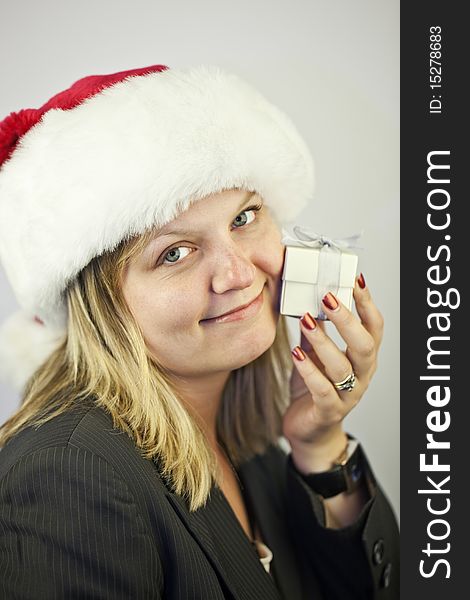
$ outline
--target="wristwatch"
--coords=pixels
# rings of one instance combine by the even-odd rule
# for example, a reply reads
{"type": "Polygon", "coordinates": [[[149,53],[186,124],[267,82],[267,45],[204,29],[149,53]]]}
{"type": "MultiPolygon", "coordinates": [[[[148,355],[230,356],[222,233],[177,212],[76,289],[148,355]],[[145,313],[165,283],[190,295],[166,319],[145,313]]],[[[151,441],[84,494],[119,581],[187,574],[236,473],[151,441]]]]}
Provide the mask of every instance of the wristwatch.
{"type": "Polygon", "coordinates": [[[329,498],[344,492],[349,493],[353,492],[358,487],[363,475],[364,465],[362,449],[358,441],[349,437],[348,445],[345,450],[335,462],[333,467],[330,470],[319,473],[304,474],[297,470],[291,458],[292,464],[297,472],[313,491],[325,498],[329,498]]]}

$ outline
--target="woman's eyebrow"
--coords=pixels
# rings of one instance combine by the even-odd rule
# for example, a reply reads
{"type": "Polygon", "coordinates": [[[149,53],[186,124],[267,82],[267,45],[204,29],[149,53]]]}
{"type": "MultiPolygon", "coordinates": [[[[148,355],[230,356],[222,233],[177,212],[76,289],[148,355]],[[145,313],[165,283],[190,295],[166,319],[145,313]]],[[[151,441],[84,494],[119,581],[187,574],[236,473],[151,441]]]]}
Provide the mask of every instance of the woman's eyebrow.
{"type": "MultiPolygon", "coordinates": [[[[151,241],[152,242],[159,237],[164,237],[172,235],[184,236],[193,233],[193,230],[175,228],[169,231],[163,231],[161,230],[157,232],[155,236],[151,241]]],[[[253,191],[247,193],[238,207],[236,212],[239,212],[252,196],[257,192],[253,191]]]]}

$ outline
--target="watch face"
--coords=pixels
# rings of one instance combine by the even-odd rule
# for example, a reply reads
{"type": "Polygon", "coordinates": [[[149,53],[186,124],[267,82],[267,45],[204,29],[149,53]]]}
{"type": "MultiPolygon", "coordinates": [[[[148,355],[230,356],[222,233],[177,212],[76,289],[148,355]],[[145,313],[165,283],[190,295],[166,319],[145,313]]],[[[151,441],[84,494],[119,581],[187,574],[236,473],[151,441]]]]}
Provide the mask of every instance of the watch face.
{"type": "Polygon", "coordinates": [[[353,452],[354,455],[347,464],[343,467],[346,484],[347,491],[350,492],[354,491],[356,488],[363,475],[363,470],[362,465],[361,454],[358,450],[358,443],[356,442],[353,452]]]}
{"type": "Polygon", "coordinates": [[[353,484],[355,484],[358,482],[362,475],[362,469],[359,463],[356,463],[352,468],[350,472],[350,477],[353,484]]]}

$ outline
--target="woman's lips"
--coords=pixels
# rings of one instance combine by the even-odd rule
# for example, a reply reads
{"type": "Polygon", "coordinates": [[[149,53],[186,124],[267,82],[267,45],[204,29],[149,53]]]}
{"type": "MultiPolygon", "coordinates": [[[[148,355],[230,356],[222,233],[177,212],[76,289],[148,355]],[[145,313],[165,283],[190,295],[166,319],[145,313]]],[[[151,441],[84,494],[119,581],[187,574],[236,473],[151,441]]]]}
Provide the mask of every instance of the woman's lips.
{"type": "Polygon", "coordinates": [[[263,288],[259,295],[247,306],[243,308],[225,315],[208,319],[205,319],[200,322],[205,323],[224,323],[232,321],[236,321],[246,319],[254,316],[258,313],[261,308],[263,304],[264,298],[264,285],[263,288]]]}

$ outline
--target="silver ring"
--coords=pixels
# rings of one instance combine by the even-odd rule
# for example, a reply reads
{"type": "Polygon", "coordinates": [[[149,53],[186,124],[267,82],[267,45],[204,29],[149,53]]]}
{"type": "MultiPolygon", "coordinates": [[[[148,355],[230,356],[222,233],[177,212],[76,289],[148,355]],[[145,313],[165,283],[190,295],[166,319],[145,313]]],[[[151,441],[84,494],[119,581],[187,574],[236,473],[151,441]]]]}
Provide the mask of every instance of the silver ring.
{"type": "Polygon", "coordinates": [[[333,382],[334,387],[338,390],[341,391],[352,391],[355,385],[356,380],[356,376],[353,370],[350,375],[346,377],[343,381],[336,383],[333,382]]]}

